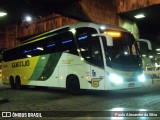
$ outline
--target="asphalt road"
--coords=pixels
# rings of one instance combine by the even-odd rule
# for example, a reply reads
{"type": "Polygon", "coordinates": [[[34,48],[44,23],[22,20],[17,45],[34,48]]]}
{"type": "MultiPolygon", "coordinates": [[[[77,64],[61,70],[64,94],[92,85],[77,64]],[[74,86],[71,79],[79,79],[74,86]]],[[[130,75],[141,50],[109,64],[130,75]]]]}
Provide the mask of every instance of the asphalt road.
{"type": "MultiPolygon", "coordinates": [[[[8,86],[6,85],[2,85],[0,81],[0,99],[4,99],[7,101],[0,102],[0,111],[24,112],[28,111],[33,112],[38,111],[43,112],[42,116],[49,116],[48,119],[54,119],[50,117],[54,117],[55,119],[73,119],[77,120],[86,119],[92,120],[94,116],[102,119],[101,116],[104,118],[109,114],[111,114],[110,110],[111,111],[132,111],[130,112],[143,110],[146,111],[160,111],[160,86],[147,86],[143,88],[139,88],[127,90],[109,91],[86,91],[81,95],[72,95],[68,94],[65,90],[62,90],[50,88],[31,88],[20,90],[12,89],[8,86]],[[109,111],[109,113],[107,112],[103,113],[102,111],[109,111]],[[83,116],[86,118],[81,118],[81,116],[83,116]],[[98,115],[97,112],[101,112],[98,115]]],[[[160,112],[154,112],[155,115],[157,113],[159,117],[152,116],[154,117],[152,118],[159,120],[160,118],[160,112]]],[[[147,120],[151,118],[152,117],[147,117],[147,119],[143,119],[143,120],[147,120]]],[[[14,119],[23,119],[21,118],[11,118],[14,119]]],[[[5,118],[0,118],[0,119],[4,119],[5,118]]],[[[115,119],[114,117],[113,120],[115,119]]]]}

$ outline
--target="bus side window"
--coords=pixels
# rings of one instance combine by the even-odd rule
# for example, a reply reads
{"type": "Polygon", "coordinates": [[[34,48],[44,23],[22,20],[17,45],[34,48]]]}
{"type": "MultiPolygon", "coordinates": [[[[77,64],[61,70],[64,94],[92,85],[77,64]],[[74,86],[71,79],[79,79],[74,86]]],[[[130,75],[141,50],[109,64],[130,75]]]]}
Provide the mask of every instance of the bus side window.
{"type": "Polygon", "coordinates": [[[89,41],[90,37],[89,33],[90,35],[90,32],[93,33],[91,32],[93,31],[88,31],[91,29],[87,28],[80,28],[78,29],[77,30],[77,34],[76,34],[78,45],[79,48],[82,56],[86,61],[90,61],[91,57],[91,49],[90,46],[91,48],[90,44],[92,43],[88,43],[91,41],[89,41]]]}
{"type": "Polygon", "coordinates": [[[57,51],[57,43],[55,38],[51,37],[52,38],[47,38],[46,47],[46,53],[48,54],[49,53],[53,53],[57,51]]]}
{"type": "Polygon", "coordinates": [[[37,56],[45,54],[45,50],[44,43],[43,41],[37,41],[35,42],[31,43],[33,44],[27,44],[26,46],[22,47],[22,51],[23,49],[22,53],[21,58],[25,58],[37,56]]]}
{"type": "Polygon", "coordinates": [[[60,39],[61,39],[61,45],[62,51],[67,52],[69,52],[69,50],[73,49],[75,46],[72,34],[69,32],[67,32],[63,34],[60,39]]]}
{"type": "Polygon", "coordinates": [[[58,35],[57,36],[57,40],[59,43],[58,42],[58,47],[59,51],[64,52],[70,53],[71,54],[78,55],[77,49],[76,46],[73,35],[70,31],[66,31],[68,32],[64,32],[58,35]]]}

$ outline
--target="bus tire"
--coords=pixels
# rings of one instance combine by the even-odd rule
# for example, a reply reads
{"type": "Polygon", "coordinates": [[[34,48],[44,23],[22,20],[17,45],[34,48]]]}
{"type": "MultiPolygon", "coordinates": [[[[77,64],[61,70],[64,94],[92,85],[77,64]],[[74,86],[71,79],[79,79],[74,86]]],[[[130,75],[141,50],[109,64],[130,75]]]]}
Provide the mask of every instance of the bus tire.
{"type": "Polygon", "coordinates": [[[10,87],[13,89],[17,88],[16,87],[14,81],[14,77],[12,75],[10,78],[10,87]]]}
{"type": "Polygon", "coordinates": [[[78,77],[74,75],[71,75],[67,77],[66,86],[67,91],[72,94],[77,95],[75,94],[80,94],[80,86],[78,77]]]}
{"type": "Polygon", "coordinates": [[[22,89],[21,81],[19,76],[16,76],[15,83],[16,89],[20,89],[18,90],[22,89]]]}

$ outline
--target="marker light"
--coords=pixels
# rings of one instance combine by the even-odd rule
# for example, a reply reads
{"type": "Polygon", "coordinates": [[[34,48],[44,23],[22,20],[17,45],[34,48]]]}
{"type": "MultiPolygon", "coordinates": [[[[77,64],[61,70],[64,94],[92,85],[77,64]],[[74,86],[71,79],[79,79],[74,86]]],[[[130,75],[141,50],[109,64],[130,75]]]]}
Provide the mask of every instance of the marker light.
{"type": "Polygon", "coordinates": [[[27,55],[28,59],[29,58],[33,57],[31,55],[27,55]]]}
{"type": "Polygon", "coordinates": [[[121,37],[121,33],[116,31],[105,31],[104,34],[107,34],[113,37],[121,37]]]}
{"type": "Polygon", "coordinates": [[[80,58],[83,62],[84,58],[83,57],[80,58]]]}
{"type": "Polygon", "coordinates": [[[123,81],[122,77],[119,76],[115,74],[111,73],[109,76],[109,79],[114,83],[119,84],[123,83],[123,81]]]}

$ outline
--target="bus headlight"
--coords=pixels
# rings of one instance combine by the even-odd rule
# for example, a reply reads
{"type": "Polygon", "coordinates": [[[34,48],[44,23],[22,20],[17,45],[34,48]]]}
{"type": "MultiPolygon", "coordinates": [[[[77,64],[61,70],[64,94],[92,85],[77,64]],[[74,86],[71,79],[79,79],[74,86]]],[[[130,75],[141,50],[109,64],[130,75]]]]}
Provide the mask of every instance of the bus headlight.
{"type": "Polygon", "coordinates": [[[139,74],[138,79],[140,82],[144,82],[145,81],[145,77],[143,73],[142,75],[140,75],[139,74]]]}
{"type": "Polygon", "coordinates": [[[123,82],[123,81],[122,77],[112,73],[109,75],[109,80],[110,78],[111,82],[118,84],[124,83],[123,82]]]}

